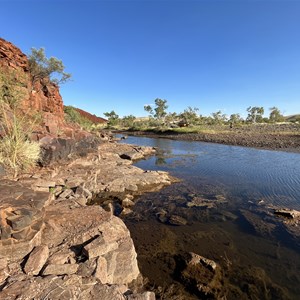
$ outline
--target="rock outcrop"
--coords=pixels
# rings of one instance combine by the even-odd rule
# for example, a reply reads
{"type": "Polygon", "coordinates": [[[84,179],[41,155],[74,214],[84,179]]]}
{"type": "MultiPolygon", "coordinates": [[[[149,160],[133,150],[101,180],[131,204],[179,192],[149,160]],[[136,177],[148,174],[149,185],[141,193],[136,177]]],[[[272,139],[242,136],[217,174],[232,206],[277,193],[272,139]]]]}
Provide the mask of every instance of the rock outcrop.
{"type": "Polygon", "coordinates": [[[59,126],[63,124],[64,120],[63,102],[57,85],[53,83],[46,78],[42,80],[37,81],[33,84],[31,75],[29,71],[29,66],[27,56],[18,48],[11,43],[1,38],[0,39],[0,67],[9,69],[7,71],[15,71],[22,78],[23,86],[24,98],[22,102],[22,109],[25,113],[29,114],[38,112],[42,114],[45,129],[50,133],[57,134],[59,126]]]}
{"type": "Polygon", "coordinates": [[[155,300],[155,294],[144,290],[142,283],[143,279],[138,268],[136,251],[129,232],[122,220],[116,216],[117,212],[130,213],[130,208],[134,203],[134,196],[144,192],[156,190],[171,183],[173,179],[165,172],[144,171],[131,165],[133,161],[154,153],[155,149],[148,147],[140,147],[113,143],[110,134],[104,133],[95,136],[79,129],[67,127],[64,121],[63,103],[57,86],[47,78],[33,82],[26,55],[19,49],[4,39],[0,39],[0,66],[2,70],[14,75],[16,80],[22,80],[22,89],[24,96],[20,109],[28,115],[41,114],[42,122],[31,137],[39,141],[43,150],[43,158],[33,174],[24,174],[13,180],[8,179],[4,170],[0,169],[0,299],[52,299],[155,300]],[[99,205],[87,206],[93,203],[101,204],[106,210],[99,205]]]}
{"type": "Polygon", "coordinates": [[[172,180],[167,173],[144,171],[131,165],[133,161],[123,157],[125,153],[139,152],[138,158],[153,154],[154,148],[111,143],[104,143],[99,145],[98,152],[90,153],[84,158],[78,158],[69,163],[65,162],[57,165],[42,169],[34,174],[20,176],[18,181],[0,180],[0,187],[2,194],[0,200],[1,212],[0,217],[1,227],[0,238],[0,287],[4,290],[0,291],[0,297],[6,299],[15,299],[20,296],[24,299],[100,299],[132,299],[151,300],[155,299],[154,293],[147,292],[135,293],[128,289],[131,283],[140,280],[141,276],[139,271],[135,249],[129,232],[122,220],[115,216],[112,210],[106,211],[99,206],[86,206],[87,203],[96,198],[101,201],[118,201],[128,208],[134,204],[133,196],[144,191],[150,191],[170,184],[172,180]]]}

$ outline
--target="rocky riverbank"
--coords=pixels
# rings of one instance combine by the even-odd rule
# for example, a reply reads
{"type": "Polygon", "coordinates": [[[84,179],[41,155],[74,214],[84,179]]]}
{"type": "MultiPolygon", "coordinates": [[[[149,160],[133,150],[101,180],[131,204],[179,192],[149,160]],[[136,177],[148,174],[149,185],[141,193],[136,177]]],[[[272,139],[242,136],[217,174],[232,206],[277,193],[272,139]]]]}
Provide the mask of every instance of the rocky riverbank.
{"type": "Polygon", "coordinates": [[[231,128],[228,126],[208,126],[203,132],[191,133],[177,133],[171,130],[162,132],[146,131],[140,131],[126,132],[126,134],[135,135],[164,138],[179,140],[199,141],[216,143],[239,146],[251,147],[263,149],[294,152],[299,153],[300,151],[300,128],[299,124],[276,124],[278,125],[267,124],[263,125],[259,124],[253,124],[255,125],[235,126],[231,128]]]}
{"type": "Polygon", "coordinates": [[[0,201],[1,209],[0,220],[1,224],[0,259],[0,298],[5,299],[128,299],[155,299],[155,294],[143,290],[142,277],[138,268],[135,249],[130,234],[123,222],[113,214],[117,202],[119,211],[126,211],[135,195],[145,192],[159,189],[166,185],[170,185],[173,180],[167,173],[145,171],[133,166],[132,161],[153,154],[155,149],[148,147],[140,147],[106,142],[100,144],[97,151],[89,153],[84,157],[76,156],[70,161],[62,160],[58,163],[53,163],[30,174],[26,174],[14,180],[2,177],[0,181],[1,196],[0,201]],[[107,211],[97,205],[91,206],[87,205],[95,200],[105,202],[107,211]]]}

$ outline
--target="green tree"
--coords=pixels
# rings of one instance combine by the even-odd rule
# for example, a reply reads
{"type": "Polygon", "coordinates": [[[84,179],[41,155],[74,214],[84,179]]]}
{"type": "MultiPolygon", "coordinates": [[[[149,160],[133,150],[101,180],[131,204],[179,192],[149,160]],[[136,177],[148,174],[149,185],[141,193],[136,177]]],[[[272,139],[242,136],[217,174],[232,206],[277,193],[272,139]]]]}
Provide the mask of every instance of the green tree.
{"type": "Polygon", "coordinates": [[[71,74],[64,72],[65,67],[62,62],[62,61],[54,57],[47,58],[45,52],[44,48],[37,49],[35,48],[31,48],[31,53],[28,57],[30,73],[32,77],[32,82],[33,84],[39,80],[48,78],[54,83],[58,85],[66,82],[71,79],[71,74]]]}
{"type": "Polygon", "coordinates": [[[262,121],[264,112],[264,108],[262,107],[251,107],[251,106],[247,108],[248,115],[247,120],[248,121],[253,123],[260,122],[262,121]]]}
{"type": "Polygon", "coordinates": [[[158,98],[156,99],[155,100],[155,104],[156,106],[154,110],[155,112],[154,117],[159,120],[164,120],[164,119],[167,114],[166,109],[167,111],[168,105],[166,104],[167,102],[167,100],[163,100],[158,98]]]}
{"type": "Polygon", "coordinates": [[[178,116],[176,112],[170,113],[172,112],[168,113],[165,117],[165,122],[169,125],[170,125],[175,122],[178,118],[178,116]]]}
{"type": "Polygon", "coordinates": [[[119,115],[113,110],[110,112],[106,112],[103,114],[107,117],[108,121],[108,125],[110,126],[114,126],[118,124],[119,122],[119,115]]]}
{"type": "Polygon", "coordinates": [[[231,114],[229,120],[230,123],[235,124],[239,124],[243,122],[243,120],[241,116],[239,116],[241,115],[237,113],[235,114],[231,114]]]}
{"type": "Polygon", "coordinates": [[[199,116],[198,114],[199,108],[193,107],[195,108],[193,108],[189,106],[188,108],[184,110],[184,112],[180,114],[180,118],[181,117],[183,122],[190,125],[195,125],[197,121],[198,119],[199,121],[199,116]]]}
{"type": "Polygon", "coordinates": [[[122,125],[125,127],[132,127],[134,122],[136,118],[136,117],[132,115],[127,115],[129,116],[124,116],[122,119],[122,125]]]}
{"type": "Polygon", "coordinates": [[[159,99],[161,98],[156,98],[155,101],[155,107],[153,111],[153,107],[152,109],[151,105],[148,105],[144,106],[144,110],[146,111],[157,120],[161,122],[162,121],[164,121],[164,119],[167,114],[166,109],[167,111],[168,106],[167,104],[167,100],[159,99]]]}
{"type": "Polygon", "coordinates": [[[277,107],[273,107],[269,109],[270,111],[270,113],[269,118],[270,122],[283,122],[284,120],[284,118],[280,111],[277,107]]]}
{"type": "Polygon", "coordinates": [[[144,108],[145,111],[149,113],[150,117],[154,115],[154,112],[152,107],[150,106],[152,105],[145,105],[144,108]]]}
{"type": "Polygon", "coordinates": [[[213,123],[216,124],[222,124],[227,121],[227,118],[226,114],[222,114],[222,113],[220,110],[214,113],[212,113],[213,123]]]}

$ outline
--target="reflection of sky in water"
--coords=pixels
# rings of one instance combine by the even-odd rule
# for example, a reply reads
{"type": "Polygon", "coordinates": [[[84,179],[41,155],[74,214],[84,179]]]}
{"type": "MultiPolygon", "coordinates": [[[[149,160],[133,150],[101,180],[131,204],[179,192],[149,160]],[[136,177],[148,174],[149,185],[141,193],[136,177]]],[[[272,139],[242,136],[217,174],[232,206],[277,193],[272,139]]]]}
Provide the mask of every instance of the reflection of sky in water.
{"type": "Polygon", "coordinates": [[[252,196],[254,201],[263,198],[271,203],[279,205],[288,206],[296,209],[300,209],[300,154],[273,151],[261,150],[250,148],[198,142],[184,141],[177,141],[165,139],[158,139],[139,137],[129,137],[123,142],[159,148],[157,156],[137,162],[136,165],[144,169],[169,171],[173,175],[186,180],[189,184],[196,185],[202,179],[210,179],[223,185],[226,185],[231,193],[237,196],[247,195],[248,199],[252,196]]]}

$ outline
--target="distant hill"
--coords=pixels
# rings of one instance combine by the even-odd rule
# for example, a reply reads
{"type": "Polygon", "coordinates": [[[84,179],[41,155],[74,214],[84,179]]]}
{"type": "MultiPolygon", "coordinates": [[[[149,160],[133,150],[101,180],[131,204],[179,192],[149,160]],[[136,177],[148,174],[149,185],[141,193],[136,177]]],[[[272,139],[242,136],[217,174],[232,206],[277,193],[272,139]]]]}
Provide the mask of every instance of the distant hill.
{"type": "Polygon", "coordinates": [[[294,114],[296,115],[291,115],[283,117],[285,118],[285,121],[290,122],[294,122],[298,121],[299,123],[300,119],[300,114],[294,114]]]}
{"type": "Polygon", "coordinates": [[[75,108],[74,106],[74,108],[80,115],[89,120],[95,124],[101,124],[106,123],[109,121],[103,118],[99,117],[98,117],[95,115],[78,108],[75,108]]]}

